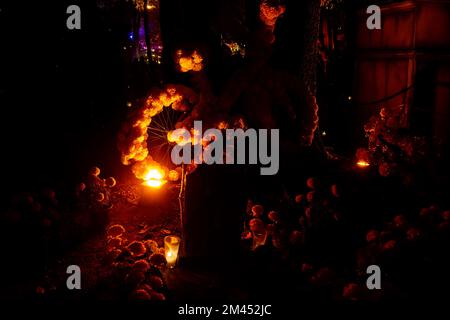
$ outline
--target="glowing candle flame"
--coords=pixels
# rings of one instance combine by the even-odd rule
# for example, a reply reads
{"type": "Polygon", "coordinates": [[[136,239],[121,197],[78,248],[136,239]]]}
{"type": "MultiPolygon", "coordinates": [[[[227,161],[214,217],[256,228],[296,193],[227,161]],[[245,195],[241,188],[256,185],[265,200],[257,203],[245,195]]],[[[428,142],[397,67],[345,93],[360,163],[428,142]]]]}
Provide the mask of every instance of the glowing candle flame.
{"type": "Polygon", "coordinates": [[[144,178],[145,182],[143,184],[147,186],[155,188],[159,188],[166,183],[166,180],[164,180],[164,172],[161,170],[156,168],[152,168],[145,174],[144,178]]]}
{"type": "Polygon", "coordinates": [[[359,160],[357,163],[357,166],[361,168],[365,168],[370,166],[370,162],[369,164],[368,162],[363,160],[359,160]]]}
{"type": "Polygon", "coordinates": [[[165,253],[165,257],[167,262],[167,266],[170,268],[174,268],[176,264],[178,257],[179,248],[180,244],[180,238],[175,236],[166,236],[164,239],[165,253]]]}

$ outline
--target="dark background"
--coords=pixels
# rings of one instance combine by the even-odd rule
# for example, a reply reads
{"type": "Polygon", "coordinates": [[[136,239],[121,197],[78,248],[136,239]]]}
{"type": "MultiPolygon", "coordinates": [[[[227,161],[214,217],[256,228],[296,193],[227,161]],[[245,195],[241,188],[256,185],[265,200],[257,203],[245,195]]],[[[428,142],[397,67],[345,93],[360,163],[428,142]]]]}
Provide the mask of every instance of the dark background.
{"type": "MultiPolygon", "coordinates": [[[[97,8],[96,1],[78,1],[60,1],[56,3],[12,2],[0,5],[0,44],[3,57],[0,62],[1,147],[4,189],[8,191],[1,196],[8,198],[10,193],[33,190],[37,188],[50,187],[57,189],[68,188],[81,181],[87,170],[94,165],[99,166],[107,176],[124,172],[116,146],[116,137],[127,111],[126,104],[134,88],[129,88],[128,74],[129,62],[124,55],[123,44],[131,27],[131,21],[127,7],[117,7],[111,12],[97,8]],[[81,30],[68,30],[66,26],[66,8],[74,3],[81,7],[81,30]]],[[[168,52],[179,44],[188,42],[194,45],[206,43],[213,52],[211,56],[220,57],[215,51],[219,45],[218,32],[227,32],[244,39],[251,30],[239,29],[234,4],[240,1],[210,1],[198,0],[187,3],[183,1],[166,1],[174,10],[166,9],[160,20],[166,27],[163,31],[163,38],[168,52]]],[[[303,32],[299,13],[305,15],[297,1],[288,1],[291,8],[287,12],[297,12],[283,20],[275,55],[281,68],[289,68],[296,73],[299,68],[303,32]]],[[[211,59],[210,73],[230,71],[233,66],[211,59]]],[[[248,18],[250,27],[257,18],[257,12],[250,12],[248,18]]],[[[223,77],[217,76],[212,78],[213,85],[221,86],[223,77]]],[[[166,64],[166,78],[172,77],[173,71],[172,65],[166,64]]]]}
{"type": "Polygon", "coordinates": [[[97,165],[110,170],[118,160],[115,145],[115,139],[118,128],[118,113],[126,112],[124,93],[123,64],[119,39],[122,35],[114,29],[121,27],[103,23],[95,5],[95,1],[78,2],[82,8],[82,30],[70,30],[66,29],[67,5],[78,3],[65,1],[56,3],[16,2],[12,5],[1,5],[0,20],[2,60],[0,76],[1,138],[3,179],[4,189],[11,191],[47,186],[67,186],[77,182],[89,167],[97,165]]]}
{"type": "MultiPolygon", "coordinates": [[[[81,181],[89,168],[95,165],[101,167],[105,176],[113,175],[129,170],[118,163],[120,159],[116,146],[116,136],[127,112],[126,104],[129,97],[127,64],[124,56],[122,43],[130,29],[126,8],[112,12],[100,12],[95,1],[64,1],[57,3],[14,1],[14,4],[0,4],[0,50],[3,56],[0,60],[1,165],[3,188],[1,205],[7,205],[10,195],[22,191],[29,191],[49,187],[59,190],[72,188],[81,181]],[[70,30],[66,29],[67,5],[76,4],[81,6],[82,30],[70,30]]],[[[164,16],[170,29],[163,30],[168,36],[168,47],[174,47],[188,35],[190,43],[205,42],[211,45],[211,50],[215,50],[216,38],[212,29],[228,26],[226,17],[222,24],[214,19],[231,1],[205,1],[209,4],[204,8],[202,1],[189,1],[189,6],[182,6],[187,0],[173,0],[180,5],[174,15],[164,16]],[[200,7],[210,12],[205,14],[200,7]]],[[[281,57],[279,68],[291,68],[295,73],[299,67],[302,43],[301,15],[285,15],[278,38],[275,56],[281,57]]],[[[339,121],[337,114],[329,120],[342,125],[334,128],[338,132],[347,124],[339,121]]],[[[299,6],[302,1],[290,0],[290,6],[299,6]]],[[[391,192],[389,196],[403,198],[397,193],[391,192]]],[[[339,87],[334,87],[335,94],[342,92],[339,87]]],[[[213,82],[220,84],[220,78],[214,78],[213,82]]],[[[365,203],[365,198],[359,198],[358,203],[365,203]]],[[[212,68],[221,66],[213,61],[212,68]]],[[[392,190],[396,191],[397,184],[393,184],[392,190]]],[[[381,201],[374,206],[382,206],[381,201]]],[[[228,186],[220,185],[224,190],[228,186]]],[[[297,9],[296,13],[305,12],[297,9]]],[[[369,194],[375,199],[376,194],[369,194]]]]}

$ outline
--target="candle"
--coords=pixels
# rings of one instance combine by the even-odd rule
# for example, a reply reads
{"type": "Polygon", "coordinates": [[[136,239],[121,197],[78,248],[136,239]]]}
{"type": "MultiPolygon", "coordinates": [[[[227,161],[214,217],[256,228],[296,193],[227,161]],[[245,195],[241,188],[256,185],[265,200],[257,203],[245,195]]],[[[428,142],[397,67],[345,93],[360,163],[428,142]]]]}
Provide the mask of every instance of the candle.
{"type": "Polygon", "coordinates": [[[167,187],[167,181],[165,178],[166,174],[164,170],[158,167],[154,166],[150,166],[145,169],[145,173],[141,176],[144,181],[142,184],[142,194],[140,200],[140,204],[147,207],[153,207],[164,210],[165,207],[170,205],[170,202],[168,198],[167,187]]]}
{"type": "Polygon", "coordinates": [[[164,238],[165,252],[165,257],[167,262],[167,266],[170,268],[174,268],[176,264],[178,257],[179,248],[181,240],[179,237],[175,236],[167,236],[164,238]]]}
{"type": "Polygon", "coordinates": [[[365,168],[370,166],[370,163],[364,160],[360,160],[357,162],[357,166],[361,168],[365,168]]]}
{"type": "Polygon", "coordinates": [[[169,251],[166,253],[166,257],[167,265],[170,267],[168,268],[173,268],[175,266],[177,258],[177,254],[171,251],[169,251]]]}

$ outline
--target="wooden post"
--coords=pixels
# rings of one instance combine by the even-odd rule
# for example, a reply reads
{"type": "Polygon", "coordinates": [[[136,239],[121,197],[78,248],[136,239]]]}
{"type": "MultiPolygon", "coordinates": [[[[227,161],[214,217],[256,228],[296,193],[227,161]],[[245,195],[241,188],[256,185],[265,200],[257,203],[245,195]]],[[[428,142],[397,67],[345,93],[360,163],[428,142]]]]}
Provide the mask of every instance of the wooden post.
{"type": "Polygon", "coordinates": [[[186,183],[186,166],[184,163],[182,166],[181,176],[180,189],[178,198],[179,204],[180,218],[179,216],[180,222],[180,236],[181,240],[180,251],[180,257],[185,257],[186,252],[185,247],[185,231],[184,233],[185,225],[184,226],[185,218],[185,205],[186,183]]]}

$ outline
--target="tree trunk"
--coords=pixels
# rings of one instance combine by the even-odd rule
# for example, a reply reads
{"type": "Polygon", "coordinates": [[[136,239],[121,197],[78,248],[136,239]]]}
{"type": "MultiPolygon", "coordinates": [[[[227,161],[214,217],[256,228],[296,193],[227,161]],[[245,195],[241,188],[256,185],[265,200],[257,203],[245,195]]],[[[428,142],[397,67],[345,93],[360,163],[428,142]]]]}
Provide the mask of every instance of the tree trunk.
{"type": "Polygon", "coordinates": [[[144,26],[145,38],[147,49],[147,56],[150,62],[151,58],[152,60],[151,46],[149,28],[149,23],[147,7],[148,3],[148,0],[144,0],[144,9],[143,13],[144,21],[144,26]]]}
{"type": "Polygon", "coordinates": [[[316,82],[316,73],[318,54],[318,47],[317,42],[319,38],[320,26],[320,0],[306,0],[305,6],[307,11],[305,23],[304,42],[304,50],[302,68],[302,76],[306,85],[315,97],[317,89],[316,82]]]}
{"type": "Polygon", "coordinates": [[[135,56],[136,58],[140,58],[139,41],[139,32],[141,19],[141,15],[139,11],[140,10],[134,10],[133,29],[133,43],[135,52],[135,56]]]}

